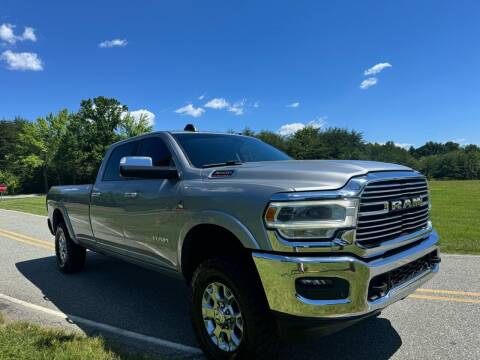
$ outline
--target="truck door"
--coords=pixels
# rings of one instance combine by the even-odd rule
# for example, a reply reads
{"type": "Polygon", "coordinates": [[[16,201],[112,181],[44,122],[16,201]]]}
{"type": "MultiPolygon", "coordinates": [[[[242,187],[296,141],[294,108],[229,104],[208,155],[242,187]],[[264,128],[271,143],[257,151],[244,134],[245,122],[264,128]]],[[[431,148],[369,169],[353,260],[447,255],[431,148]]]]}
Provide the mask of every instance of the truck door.
{"type": "MultiPolygon", "coordinates": [[[[122,200],[124,237],[129,247],[135,248],[137,255],[146,261],[159,265],[173,268],[177,260],[177,252],[176,245],[177,241],[174,237],[176,226],[176,213],[179,200],[179,179],[132,179],[127,182],[127,189],[122,200]]],[[[136,156],[152,157],[152,166],[175,166],[169,148],[160,136],[152,136],[139,141],[136,156]]]]}
{"type": "Polygon", "coordinates": [[[99,176],[94,185],[91,196],[90,215],[91,224],[95,239],[99,244],[110,248],[114,251],[129,248],[123,236],[123,226],[124,210],[122,206],[124,201],[124,195],[127,190],[127,184],[129,180],[122,178],[119,171],[121,158],[127,156],[134,156],[137,142],[128,142],[114,148],[110,154],[103,172],[99,176]]]}

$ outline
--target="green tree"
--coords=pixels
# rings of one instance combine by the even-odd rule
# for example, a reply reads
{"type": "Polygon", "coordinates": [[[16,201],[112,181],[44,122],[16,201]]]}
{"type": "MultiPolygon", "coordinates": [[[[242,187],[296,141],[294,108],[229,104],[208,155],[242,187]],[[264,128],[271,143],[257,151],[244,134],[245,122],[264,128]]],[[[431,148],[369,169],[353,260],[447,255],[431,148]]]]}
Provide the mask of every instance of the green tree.
{"type": "Polygon", "coordinates": [[[417,169],[419,165],[415,158],[405,149],[395,145],[392,141],[389,141],[384,144],[373,143],[366,144],[364,149],[364,153],[361,157],[365,160],[371,160],[375,161],[395,163],[405,165],[417,169]]]}
{"type": "Polygon", "coordinates": [[[63,110],[56,114],[50,114],[44,118],[38,118],[36,122],[28,122],[24,124],[21,131],[18,136],[15,159],[17,174],[19,174],[24,181],[32,178],[38,171],[42,174],[43,184],[43,190],[47,192],[50,184],[49,179],[50,175],[58,179],[60,168],[54,163],[60,145],[64,139],[68,122],[70,117],[68,110],[63,110]]]}
{"type": "Polygon", "coordinates": [[[327,150],[322,142],[319,134],[321,129],[308,126],[294,133],[294,134],[287,138],[287,151],[289,155],[296,159],[324,159],[327,152],[327,150]]]}
{"type": "Polygon", "coordinates": [[[93,99],[82,100],[78,113],[73,115],[67,129],[65,140],[60,146],[58,158],[59,162],[63,163],[68,170],[70,182],[77,183],[84,182],[88,183],[93,182],[105,153],[110,145],[127,137],[143,133],[152,130],[148,125],[148,118],[143,117],[137,123],[128,112],[128,107],[115,99],[100,96],[93,99]]]}
{"type": "Polygon", "coordinates": [[[18,136],[22,129],[24,125],[28,123],[28,121],[21,118],[17,118],[13,121],[5,120],[1,120],[0,123],[0,170],[6,170],[11,169],[13,164],[8,158],[15,154],[18,136]]]}
{"type": "Polygon", "coordinates": [[[127,138],[144,134],[152,131],[153,127],[147,114],[141,114],[139,118],[135,119],[130,113],[126,113],[123,118],[120,127],[120,133],[121,137],[127,138]]]}
{"type": "Polygon", "coordinates": [[[258,133],[254,135],[254,136],[263,141],[283,151],[287,151],[287,144],[285,140],[285,138],[278,134],[270,131],[264,130],[263,130],[258,133]]]}
{"type": "Polygon", "coordinates": [[[330,128],[318,132],[319,141],[325,149],[324,159],[360,159],[363,151],[363,135],[359,132],[338,128],[330,128]]]}
{"type": "Polygon", "coordinates": [[[243,130],[242,130],[241,134],[247,136],[255,136],[255,132],[249,128],[247,127],[243,130]]]}
{"type": "Polygon", "coordinates": [[[7,190],[8,194],[15,194],[19,191],[20,187],[20,182],[19,178],[15,175],[5,170],[0,170],[0,184],[6,184],[7,186],[7,190]]]}

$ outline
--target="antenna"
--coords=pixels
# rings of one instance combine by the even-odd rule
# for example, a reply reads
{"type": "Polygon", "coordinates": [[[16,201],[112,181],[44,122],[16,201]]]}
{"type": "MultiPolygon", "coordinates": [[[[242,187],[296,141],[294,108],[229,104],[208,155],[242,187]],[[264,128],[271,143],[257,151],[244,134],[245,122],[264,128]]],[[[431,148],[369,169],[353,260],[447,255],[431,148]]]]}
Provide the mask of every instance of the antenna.
{"type": "Polygon", "coordinates": [[[184,131],[197,132],[197,130],[193,124],[187,124],[184,129],[184,131]]]}

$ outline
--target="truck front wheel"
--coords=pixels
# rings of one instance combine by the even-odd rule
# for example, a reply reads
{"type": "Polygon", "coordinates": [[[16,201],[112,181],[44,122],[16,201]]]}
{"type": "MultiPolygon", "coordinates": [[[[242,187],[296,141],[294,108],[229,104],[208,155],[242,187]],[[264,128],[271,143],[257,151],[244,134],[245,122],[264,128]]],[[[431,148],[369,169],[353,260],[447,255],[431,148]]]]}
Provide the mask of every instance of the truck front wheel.
{"type": "Polygon", "coordinates": [[[86,255],[86,249],[83,247],[75,243],[70,237],[64,223],[62,222],[57,226],[55,238],[55,249],[58,269],[65,273],[72,273],[80,271],[84,266],[86,255]]]}
{"type": "Polygon", "coordinates": [[[192,279],[191,316],[194,329],[197,339],[204,353],[212,359],[276,358],[278,350],[278,333],[276,324],[270,311],[257,277],[253,270],[239,261],[225,258],[218,258],[208,260],[201,264],[195,272],[192,279]]]}

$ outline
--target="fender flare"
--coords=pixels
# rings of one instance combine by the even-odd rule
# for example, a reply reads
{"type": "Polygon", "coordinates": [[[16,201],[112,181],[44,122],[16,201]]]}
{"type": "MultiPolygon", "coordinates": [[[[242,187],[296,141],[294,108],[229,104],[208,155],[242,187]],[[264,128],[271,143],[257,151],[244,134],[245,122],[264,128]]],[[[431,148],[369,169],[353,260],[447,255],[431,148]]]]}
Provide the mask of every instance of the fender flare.
{"type": "Polygon", "coordinates": [[[55,214],[55,211],[59,211],[63,219],[70,237],[76,244],[78,244],[78,240],[77,240],[72,226],[69,218],[67,209],[65,208],[61,202],[55,202],[53,205],[54,209],[52,213],[52,228],[53,226],[53,214],[55,214]]]}
{"type": "Polygon", "coordinates": [[[241,222],[238,219],[227,213],[211,210],[213,211],[203,211],[195,215],[187,222],[184,225],[181,229],[179,234],[177,250],[177,262],[179,270],[182,266],[181,261],[183,246],[185,240],[190,230],[199,225],[215,225],[223,228],[231,232],[235,236],[236,236],[244,247],[255,250],[259,250],[260,247],[257,241],[253,236],[249,229],[241,222]]]}

